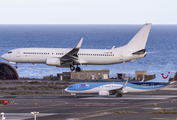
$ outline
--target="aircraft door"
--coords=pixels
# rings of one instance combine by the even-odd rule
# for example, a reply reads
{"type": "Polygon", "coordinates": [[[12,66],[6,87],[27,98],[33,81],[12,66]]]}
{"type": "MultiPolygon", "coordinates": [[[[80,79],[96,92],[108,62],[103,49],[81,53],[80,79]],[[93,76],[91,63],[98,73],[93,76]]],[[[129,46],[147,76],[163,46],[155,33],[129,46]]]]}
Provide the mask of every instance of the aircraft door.
{"type": "Polygon", "coordinates": [[[76,90],[79,90],[79,85],[76,85],[76,90]]]}
{"type": "Polygon", "coordinates": [[[151,89],[154,89],[154,83],[151,84],[151,89]]]}
{"type": "Polygon", "coordinates": [[[120,52],[119,56],[119,60],[123,60],[123,52],[120,52]]]}
{"type": "Polygon", "coordinates": [[[17,50],[17,52],[16,57],[20,57],[20,50],[17,50]]]}

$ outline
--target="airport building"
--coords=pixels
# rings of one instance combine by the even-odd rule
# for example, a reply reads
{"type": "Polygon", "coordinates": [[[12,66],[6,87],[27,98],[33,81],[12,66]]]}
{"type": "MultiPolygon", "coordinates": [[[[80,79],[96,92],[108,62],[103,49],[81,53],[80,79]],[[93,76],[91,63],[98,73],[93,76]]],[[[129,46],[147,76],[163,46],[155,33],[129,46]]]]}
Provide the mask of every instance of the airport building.
{"type": "MultiPolygon", "coordinates": [[[[58,80],[94,80],[109,79],[109,70],[84,70],[80,72],[68,72],[58,73],[57,76],[58,80]]],[[[150,80],[155,78],[155,74],[151,75],[147,75],[147,71],[135,71],[135,80],[140,81],[144,79],[144,81],[150,80]]],[[[126,73],[117,73],[117,79],[126,80],[131,80],[133,79],[132,76],[126,76],[126,73]]]]}
{"type": "Polygon", "coordinates": [[[144,79],[144,81],[150,80],[155,78],[156,77],[155,74],[149,75],[147,75],[147,71],[135,71],[135,80],[140,81],[144,79]]]}
{"type": "Polygon", "coordinates": [[[126,73],[117,73],[117,79],[124,79],[126,77],[126,73]]]}
{"type": "Polygon", "coordinates": [[[132,77],[130,76],[126,76],[126,73],[117,73],[117,79],[128,80],[132,80],[132,77]]]}
{"type": "Polygon", "coordinates": [[[157,76],[154,74],[150,75],[144,75],[144,81],[150,80],[155,78],[157,76]]]}
{"type": "Polygon", "coordinates": [[[139,80],[145,79],[145,75],[147,75],[147,71],[135,71],[135,80],[141,81],[139,80]]]}
{"type": "Polygon", "coordinates": [[[92,80],[105,79],[109,79],[109,70],[84,70],[80,72],[74,72],[76,71],[72,72],[63,72],[63,74],[60,74],[60,72],[57,76],[59,80],[92,80]]]}

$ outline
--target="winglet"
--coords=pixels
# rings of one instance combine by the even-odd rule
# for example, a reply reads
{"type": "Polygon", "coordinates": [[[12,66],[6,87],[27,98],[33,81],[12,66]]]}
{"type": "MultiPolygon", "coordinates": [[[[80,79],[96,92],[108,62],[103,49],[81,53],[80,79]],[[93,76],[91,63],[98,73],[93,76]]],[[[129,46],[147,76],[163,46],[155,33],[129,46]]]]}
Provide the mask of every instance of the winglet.
{"type": "Polygon", "coordinates": [[[74,48],[66,54],[60,58],[62,61],[71,61],[78,60],[78,55],[77,54],[81,46],[83,39],[82,37],[81,39],[75,48],[74,48]]]}
{"type": "Polygon", "coordinates": [[[75,48],[80,49],[81,46],[83,41],[83,38],[81,38],[81,39],[75,48]]]}
{"type": "Polygon", "coordinates": [[[116,47],[114,46],[110,49],[114,49],[116,47]]]}
{"type": "Polygon", "coordinates": [[[128,91],[126,89],[126,85],[127,87],[128,80],[127,80],[122,87],[121,92],[122,93],[128,93],[128,91]]]}
{"type": "Polygon", "coordinates": [[[123,88],[125,88],[127,86],[128,80],[127,80],[122,87],[123,88]]]}
{"type": "Polygon", "coordinates": [[[122,90],[127,86],[128,80],[124,83],[124,85],[118,90],[122,90]]]}
{"type": "Polygon", "coordinates": [[[140,81],[143,82],[144,82],[144,78],[140,81]]]}

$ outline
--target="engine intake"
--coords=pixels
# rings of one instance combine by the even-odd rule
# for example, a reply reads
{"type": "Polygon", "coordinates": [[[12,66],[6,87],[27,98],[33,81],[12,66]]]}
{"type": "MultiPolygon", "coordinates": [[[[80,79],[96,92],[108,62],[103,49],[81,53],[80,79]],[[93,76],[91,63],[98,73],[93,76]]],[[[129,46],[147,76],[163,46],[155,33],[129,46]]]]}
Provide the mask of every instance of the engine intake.
{"type": "Polygon", "coordinates": [[[109,96],[109,94],[110,96],[109,91],[99,91],[99,95],[102,96],[109,96]]]}
{"type": "Polygon", "coordinates": [[[56,66],[60,66],[61,65],[61,61],[60,58],[48,58],[47,57],[46,62],[47,65],[56,66]]]}

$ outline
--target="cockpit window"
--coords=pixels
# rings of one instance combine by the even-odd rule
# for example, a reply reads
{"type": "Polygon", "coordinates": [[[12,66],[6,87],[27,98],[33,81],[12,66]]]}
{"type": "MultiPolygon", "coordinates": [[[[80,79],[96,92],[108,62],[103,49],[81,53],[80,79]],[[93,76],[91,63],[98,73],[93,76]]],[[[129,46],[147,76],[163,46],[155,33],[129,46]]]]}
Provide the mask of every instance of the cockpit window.
{"type": "Polygon", "coordinates": [[[13,51],[9,51],[8,54],[11,54],[12,52],[13,51]]]}
{"type": "Polygon", "coordinates": [[[68,87],[70,88],[74,87],[72,86],[68,87]]]}

